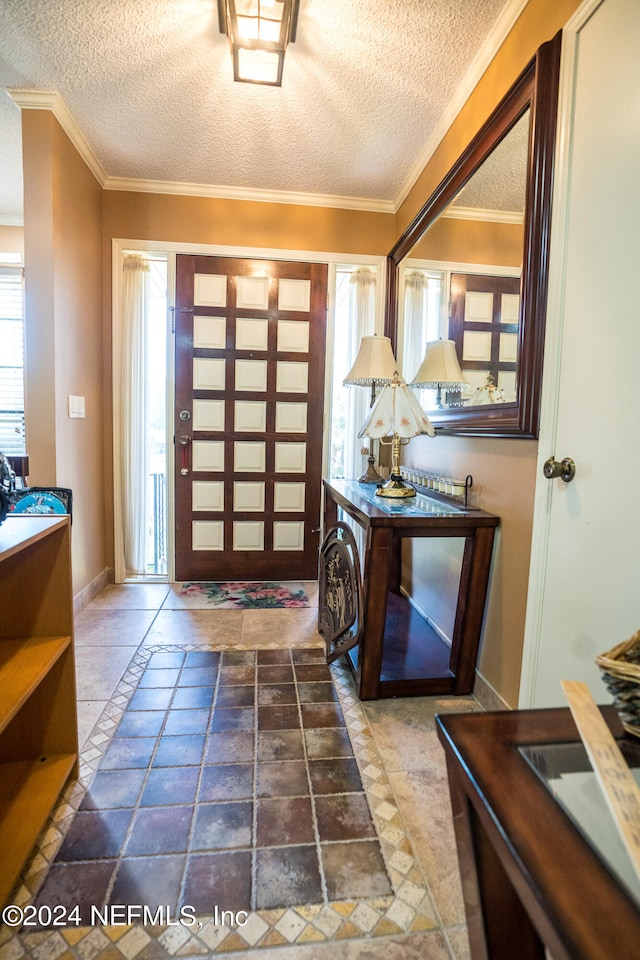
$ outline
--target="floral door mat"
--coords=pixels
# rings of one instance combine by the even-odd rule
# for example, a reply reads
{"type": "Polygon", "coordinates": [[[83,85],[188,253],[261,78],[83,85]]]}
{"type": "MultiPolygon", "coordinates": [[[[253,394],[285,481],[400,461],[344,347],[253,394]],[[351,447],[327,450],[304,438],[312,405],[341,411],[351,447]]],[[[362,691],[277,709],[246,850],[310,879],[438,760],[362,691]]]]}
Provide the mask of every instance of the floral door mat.
{"type": "Polygon", "coordinates": [[[184,582],[174,584],[164,604],[164,609],[234,609],[238,610],[253,609],[302,608],[312,606],[308,594],[303,583],[299,581],[278,582],[274,581],[259,581],[257,582],[184,582]]]}

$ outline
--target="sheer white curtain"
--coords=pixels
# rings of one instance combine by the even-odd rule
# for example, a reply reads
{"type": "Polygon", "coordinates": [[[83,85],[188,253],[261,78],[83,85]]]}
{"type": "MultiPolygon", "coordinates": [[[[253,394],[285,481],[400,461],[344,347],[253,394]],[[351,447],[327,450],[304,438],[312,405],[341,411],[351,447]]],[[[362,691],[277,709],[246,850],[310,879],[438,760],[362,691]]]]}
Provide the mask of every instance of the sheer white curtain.
{"type": "MultiPolygon", "coordinates": [[[[360,267],[353,272],[350,278],[349,317],[349,329],[350,333],[346,371],[350,370],[356,358],[362,337],[375,334],[376,278],[375,274],[369,267],[360,267]]],[[[363,472],[365,461],[361,452],[363,441],[357,437],[370,405],[370,388],[362,386],[349,386],[343,388],[347,392],[346,423],[344,465],[346,478],[358,478],[363,472]]]]}
{"type": "Polygon", "coordinates": [[[147,484],[148,474],[146,433],[148,428],[146,357],[147,351],[149,264],[142,256],[130,255],[124,257],[122,285],[122,327],[119,348],[121,357],[114,359],[119,375],[114,398],[115,415],[121,427],[122,445],[118,452],[119,466],[120,501],[122,506],[122,528],[121,532],[125,566],[127,576],[145,573],[145,558],[147,511],[147,484]]]}
{"type": "Polygon", "coordinates": [[[418,370],[424,355],[427,332],[427,321],[428,305],[427,296],[429,285],[429,281],[426,275],[420,271],[413,270],[405,274],[404,283],[404,315],[402,371],[404,377],[409,383],[418,370]]]}

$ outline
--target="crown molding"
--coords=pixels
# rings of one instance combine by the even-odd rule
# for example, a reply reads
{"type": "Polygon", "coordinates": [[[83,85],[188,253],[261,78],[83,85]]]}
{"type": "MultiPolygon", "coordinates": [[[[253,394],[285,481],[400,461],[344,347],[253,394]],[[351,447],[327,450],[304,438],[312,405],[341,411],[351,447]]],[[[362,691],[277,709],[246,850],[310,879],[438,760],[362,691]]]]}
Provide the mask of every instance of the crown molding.
{"type": "Polygon", "coordinates": [[[408,175],[393,203],[394,211],[397,212],[449,129],[503,43],[527,4],[530,0],[510,0],[503,10],[482,47],[472,62],[468,70],[444,113],[437,124],[423,149],[412,166],[408,175]]]}
{"type": "Polygon", "coordinates": [[[107,177],[106,172],[93,152],[80,129],[61,98],[56,92],[15,89],[8,89],[8,93],[11,98],[21,110],[33,109],[51,111],[89,168],[100,185],[104,187],[107,177]]]}
{"type": "Polygon", "coordinates": [[[441,217],[451,219],[458,219],[511,224],[523,225],[524,221],[524,213],[517,211],[508,211],[483,208],[455,207],[450,205],[441,217]]]}
{"type": "Polygon", "coordinates": [[[357,210],[394,214],[395,209],[392,201],[343,196],[240,188],[216,185],[108,177],[103,185],[108,190],[204,197],[244,201],[288,204],[357,210]]]}

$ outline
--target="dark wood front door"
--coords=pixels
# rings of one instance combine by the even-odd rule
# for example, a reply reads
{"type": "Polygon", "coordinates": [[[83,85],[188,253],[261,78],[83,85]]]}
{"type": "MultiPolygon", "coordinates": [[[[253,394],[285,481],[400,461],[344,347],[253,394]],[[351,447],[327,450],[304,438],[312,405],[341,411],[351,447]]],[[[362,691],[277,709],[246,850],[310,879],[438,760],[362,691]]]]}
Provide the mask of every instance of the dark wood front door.
{"type": "Polygon", "coordinates": [[[321,482],[327,280],[327,265],[232,258],[181,255],[177,257],[176,321],[175,470],[176,580],[316,579],[321,482]]]}
{"type": "Polygon", "coordinates": [[[483,388],[490,376],[493,385],[502,391],[504,401],[513,401],[516,397],[516,385],[519,333],[520,279],[516,277],[489,276],[469,274],[451,274],[449,336],[454,341],[463,372],[472,387],[483,388]]]}

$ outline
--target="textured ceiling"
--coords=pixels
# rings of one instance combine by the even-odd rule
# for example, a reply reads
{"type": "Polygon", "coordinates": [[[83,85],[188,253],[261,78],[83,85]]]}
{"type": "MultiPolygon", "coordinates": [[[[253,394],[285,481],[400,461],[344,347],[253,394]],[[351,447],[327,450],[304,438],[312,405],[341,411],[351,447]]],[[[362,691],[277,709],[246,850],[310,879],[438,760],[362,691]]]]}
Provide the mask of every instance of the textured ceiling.
{"type": "Polygon", "coordinates": [[[0,0],[0,218],[21,215],[20,150],[20,113],[2,88],[57,92],[108,177],[253,190],[335,196],[395,202],[500,15],[514,0],[333,0],[300,0],[297,39],[287,50],[282,88],[234,83],[226,38],[219,34],[216,0],[0,0]]]}

